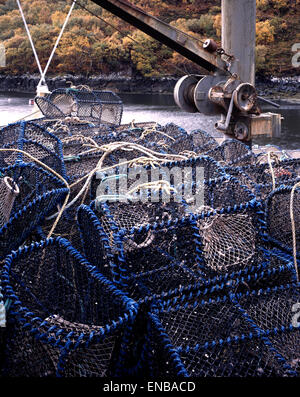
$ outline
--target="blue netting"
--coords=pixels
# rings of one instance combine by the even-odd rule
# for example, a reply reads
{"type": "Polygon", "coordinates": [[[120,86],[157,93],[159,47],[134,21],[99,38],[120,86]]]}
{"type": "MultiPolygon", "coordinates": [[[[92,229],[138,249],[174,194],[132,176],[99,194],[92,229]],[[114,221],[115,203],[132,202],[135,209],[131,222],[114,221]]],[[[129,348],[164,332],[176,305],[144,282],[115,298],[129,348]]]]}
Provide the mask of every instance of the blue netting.
{"type": "Polygon", "coordinates": [[[216,140],[210,135],[206,132],[200,129],[197,129],[197,130],[190,131],[193,138],[194,151],[195,150],[197,154],[200,154],[208,152],[208,151],[218,147],[218,144],[216,140]]]}
{"type": "MultiPolygon", "coordinates": [[[[92,263],[103,263],[101,270],[111,279],[120,281],[122,273],[116,276],[117,269],[115,263],[106,264],[106,258],[112,255],[106,252],[106,248],[116,250],[114,238],[123,241],[123,237],[116,234],[124,228],[127,233],[131,233],[131,229],[136,228],[139,235],[138,240],[150,240],[148,249],[154,248],[166,229],[179,229],[168,233],[165,241],[161,240],[162,245],[167,244],[167,240],[174,240],[176,234],[188,227],[191,241],[193,232],[191,228],[192,222],[187,215],[187,204],[183,205],[179,199],[179,203],[174,203],[170,206],[161,203],[112,203],[108,205],[100,205],[95,214],[87,206],[80,208],[78,218],[81,229],[86,255],[92,263]],[[101,227],[108,237],[111,245],[100,243],[102,239],[101,227]],[[186,225],[181,227],[178,218],[184,218],[186,225]],[[92,239],[99,247],[99,251],[93,249],[92,239]],[[162,222],[161,228],[156,230],[156,226],[158,222],[162,222]],[[157,234],[151,243],[152,233],[157,234]],[[100,236],[96,236],[99,231],[100,236]],[[151,233],[148,228],[152,229],[151,233]]],[[[126,167],[121,170],[117,169],[118,174],[126,172],[126,176],[133,172],[138,175],[142,171],[146,172],[147,180],[138,182],[146,182],[157,170],[156,180],[159,180],[159,172],[163,179],[170,179],[170,175],[175,169],[185,173],[185,179],[191,181],[196,178],[198,168],[202,171],[201,178],[210,181],[226,179],[224,170],[213,160],[207,157],[202,157],[183,161],[165,163],[160,167],[154,169],[150,167],[133,169],[126,167]]],[[[164,248],[165,254],[159,254],[160,259],[151,257],[151,253],[145,250],[147,246],[136,244],[138,250],[144,252],[142,257],[145,262],[141,269],[142,273],[154,270],[159,271],[165,260],[164,255],[175,248],[164,248]],[[153,260],[153,264],[149,264],[149,260],[153,260]],[[150,255],[146,261],[146,255],[150,255]]],[[[92,188],[92,197],[96,197],[97,187],[101,181],[95,179],[92,188]]],[[[178,192],[182,189],[182,177],[178,180],[173,180],[173,184],[179,185],[178,192]]],[[[122,246],[122,242],[119,246],[121,252],[117,260],[122,268],[122,246]]],[[[130,188],[137,181],[127,181],[126,189],[130,188]]],[[[173,264],[168,271],[175,271],[173,264]]],[[[172,254],[171,256],[167,263],[172,263],[172,254]]],[[[112,194],[108,190],[102,194],[112,194]]],[[[132,250],[136,255],[134,246],[132,250]]],[[[137,263],[142,262],[141,257],[137,263]]],[[[115,178],[112,183],[117,183],[115,178]]],[[[186,278],[189,279],[189,273],[186,278]]]]}
{"type": "MultiPolygon", "coordinates": [[[[181,284],[188,285],[198,279],[191,268],[196,267],[195,260],[197,245],[192,233],[193,219],[189,217],[179,219],[171,218],[176,212],[175,205],[163,208],[170,218],[162,219],[156,223],[151,222],[151,215],[148,211],[149,221],[134,228],[120,231],[115,225],[113,220],[109,221],[110,231],[106,234],[97,217],[88,207],[81,206],[78,213],[78,218],[83,238],[85,254],[99,269],[122,288],[128,292],[130,296],[136,299],[153,294],[158,291],[162,291],[174,288],[181,284]],[[87,228],[90,228],[90,241],[97,242],[97,250],[91,250],[92,245],[87,242],[87,228]],[[190,251],[188,256],[184,251],[183,243],[189,243],[190,251]],[[160,280],[159,286],[154,282],[160,280]],[[127,232],[127,236],[122,233],[127,232]]],[[[142,207],[131,204],[136,214],[141,213],[142,207]]],[[[107,211],[104,216],[109,217],[107,211]]],[[[119,212],[122,216],[122,208],[119,212]]],[[[97,216],[101,217],[98,211],[97,216]]]]}
{"type": "Polygon", "coordinates": [[[293,321],[293,313],[291,309],[299,300],[299,284],[295,283],[287,284],[278,284],[270,288],[254,288],[242,293],[225,293],[220,289],[199,289],[164,302],[160,305],[154,304],[145,321],[148,317],[149,368],[149,375],[156,376],[163,374],[174,377],[181,375],[195,377],[210,376],[249,377],[299,376],[299,351],[300,329],[293,321]]]}
{"type": "Polygon", "coordinates": [[[137,311],[137,305],[118,290],[87,262],[65,239],[58,238],[47,240],[19,250],[6,258],[1,277],[4,301],[10,302],[7,319],[8,323],[7,337],[5,341],[5,354],[4,373],[13,376],[55,376],[78,377],[113,376],[118,374],[126,353],[125,339],[130,333],[131,326],[137,311]]]}
{"type": "Polygon", "coordinates": [[[210,136],[205,132],[201,130],[194,130],[189,134],[183,129],[173,123],[169,123],[164,126],[157,125],[151,128],[148,127],[142,128],[129,129],[123,139],[127,141],[132,141],[165,153],[174,154],[182,154],[196,156],[204,153],[218,145],[215,139],[210,136]]]}
{"type": "Polygon", "coordinates": [[[107,277],[125,288],[131,296],[137,299],[184,285],[187,285],[212,274],[220,274],[235,270],[240,270],[257,262],[256,247],[260,237],[260,221],[262,217],[261,204],[256,201],[254,196],[234,178],[221,177],[215,180],[210,180],[204,185],[203,204],[194,210],[186,204],[178,202],[163,203],[139,202],[93,202],[91,207],[81,206],[78,212],[78,220],[81,231],[85,254],[90,262],[97,266],[107,277]],[[240,204],[233,206],[229,205],[234,201],[240,204]]]}
{"type": "Polygon", "coordinates": [[[247,145],[237,140],[233,139],[231,140],[227,140],[220,145],[215,147],[212,149],[207,151],[206,154],[222,164],[223,166],[232,167],[256,164],[257,162],[257,155],[255,155],[247,145]]]}
{"type": "MultiPolygon", "coordinates": [[[[114,166],[113,170],[99,171],[91,179],[86,191],[63,214],[52,235],[54,239],[45,239],[68,192],[63,182],[22,154],[7,151],[0,153],[0,256],[5,262],[0,278],[0,315],[6,312],[7,327],[0,334],[0,368],[6,376],[156,376],[299,376],[299,330],[291,321],[300,297],[292,251],[289,205],[291,187],[299,178],[299,160],[277,160],[273,164],[276,187],[285,184],[267,196],[273,189],[271,170],[268,164],[258,164],[259,157],[241,142],[230,140],[219,146],[213,137],[199,129],[189,134],[176,124],[136,123],[121,125],[116,121],[121,103],[110,103],[109,98],[95,99],[95,92],[78,89],[54,90],[50,97],[35,99],[46,116],[40,120],[10,125],[0,131],[0,147],[23,149],[64,176],[70,185],[94,170],[106,149],[95,147],[115,142],[123,142],[123,147],[107,153],[102,166],[114,166]],[[145,161],[145,151],[126,147],[126,143],[134,143],[164,155],[164,161],[145,161]],[[140,186],[153,181],[165,183],[155,189],[140,186]],[[123,166],[117,164],[125,159],[134,161],[123,166]],[[186,160],[171,161],[170,154],[186,160]],[[13,193],[13,186],[19,186],[19,194],[13,193]]],[[[70,202],[81,191],[86,179],[71,187],[70,202]]],[[[294,209],[298,249],[298,195],[299,189],[295,192],[294,209]]]]}
{"type": "MultiPolygon", "coordinates": [[[[0,145],[2,149],[16,149],[24,151],[45,164],[63,176],[65,176],[65,172],[63,158],[62,143],[57,137],[49,132],[44,128],[33,122],[18,122],[20,123],[11,124],[5,127],[0,130],[0,145]]],[[[0,167],[3,168],[15,164],[17,160],[28,163],[33,161],[29,157],[22,153],[6,151],[0,153],[0,167]]]]}
{"type": "Polygon", "coordinates": [[[5,304],[3,299],[2,288],[2,287],[0,283],[0,369],[3,368],[4,352],[4,342],[6,330],[6,309],[5,304]]]}
{"type": "MultiPolygon", "coordinates": [[[[268,163],[263,163],[263,164],[240,166],[242,167],[230,167],[226,168],[227,172],[242,181],[243,184],[247,185],[258,198],[262,200],[266,199],[267,195],[271,193],[273,189],[272,171],[268,163]]],[[[300,159],[287,159],[274,162],[272,160],[272,166],[275,182],[275,188],[277,188],[281,185],[293,185],[300,179],[300,159]]]]}
{"type": "Polygon", "coordinates": [[[177,154],[182,151],[188,149],[189,151],[193,149],[190,137],[185,130],[173,123],[169,123],[164,126],[154,123],[148,122],[150,123],[134,123],[112,128],[107,133],[101,134],[101,137],[110,142],[118,141],[135,143],[158,152],[165,153],[173,153],[177,154]]]}
{"type": "MultiPolygon", "coordinates": [[[[174,288],[161,292],[158,286],[157,293],[143,297],[137,301],[141,304],[145,304],[165,302],[172,302],[183,301],[189,296],[194,294],[198,295],[201,294],[206,295],[212,299],[230,293],[247,293],[254,289],[264,289],[287,284],[297,282],[297,277],[293,258],[288,254],[276,248],[272,249],[267,249],[263,246],[256,246],[256,254],[251,264],[239,270],[235,270],[222,274],[211,273],[202,278],[200,274],[196,282],[186,285],[180,285],[174,288]]],[[[155,282],[159,283],[158,278],[155,282]]]]}
{"type": "MultiPolygon", "coordinates": [[[[287,186],[283,185],[271,192],[267,197],[265,201],[265,210],[263,232],[263,236],[266,244],[270,246],[274,245],[291,254],[293,253],[293,237],[292,232],[291,209],[291,198],[292,186],[287,186]]],[[[293,208],[292,206],[293,211],[295,231],[295,241],[297,254],[299,257],[300,251],[300,235],[299,231],[300,219],[299,194],[299,188],[297,188],[294,193],[293,208]]]]}
{"type": "Polygon", "coordinates": [[[0,257],[2,258],[6,255],[13,249],[17,249],[25,240],[31,231],[35,229],[50,211],[54,209],[57,205],[62,203],[68,191],[64,184],[58,179],[43,169],[32,164],[19,163],[19,164],[2,169],[1,172],[4,176],[9,176],[16,183],[19,188],[19,193],[15,198],[11,211],[9,215],[9,220],[0,228],[0,257]]]}

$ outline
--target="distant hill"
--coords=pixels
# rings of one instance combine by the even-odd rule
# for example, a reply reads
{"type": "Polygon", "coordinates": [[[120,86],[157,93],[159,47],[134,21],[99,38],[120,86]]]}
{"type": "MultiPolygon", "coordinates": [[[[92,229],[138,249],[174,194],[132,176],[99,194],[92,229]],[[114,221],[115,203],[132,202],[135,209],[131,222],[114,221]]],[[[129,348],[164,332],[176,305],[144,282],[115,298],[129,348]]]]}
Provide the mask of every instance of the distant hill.
{"type": "MultiPolygon", "coordinates": [[[[172,75],[180,75],[199,71],[198,67],[159,43],[101,8],[89,0],[77,0],[92,13],[88,13],[77,4],[47,74],[54,75],[68,73],[86,75],[105,74],[116,72],[130,76],[141,75],[146,77],[172,75]],[[99,15],[100,19],[91,14],[99,15]]],[[[300,0],[257,0],[257,72],[262,75],[289,76],[299,75],[299,68],[293,68],[292,63],[293,52],[291,47],[296,43],[300,43],[300,0]]],[[[205,0],[131,0],[132,3],[138,5],[148,12],[200,39],[211,37],[220,43],[221,27],[221,1],[205,0]]],[[[27,73],[34,73],[38,71],[17,5],[15,0],[0,0],[0,41],[5,45],[7,64],[6,68],[0,68],[0,72],[17,75],[27,73]]],[[[48,58],[72,1],[20,0],[42,65],[46,65],[48,58]]]]}

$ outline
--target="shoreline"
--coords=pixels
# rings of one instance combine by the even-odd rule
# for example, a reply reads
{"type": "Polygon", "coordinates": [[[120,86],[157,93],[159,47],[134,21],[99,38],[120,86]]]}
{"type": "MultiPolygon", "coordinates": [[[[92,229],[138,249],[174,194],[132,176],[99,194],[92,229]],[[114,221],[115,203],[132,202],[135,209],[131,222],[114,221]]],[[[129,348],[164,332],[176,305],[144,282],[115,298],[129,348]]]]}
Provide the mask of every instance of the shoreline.
{"type": "MultiPolygon", "coordinates": [[[[72,82],[72,84],[76,86],[81,85],[86,85],[95,90],[106,90],[113,91],[116,93],[133,93],[162,94],[168,94],[172,93],[176,83],[179,78],[171,76],[165,77],[156,77],[146,78],[137,76],[132,77],[114,74],[110,75],[106,75],[92,76],[88,78],[81,76],[70,76],[72,75],[56,76],[47,78],[47,84],[50,91],[59,88],[65,88],[69,86],[68,82],[72,82]]],[[[0,75],[0,92],[11,92],[27,94],[35,94],[37,85],[39,82],[39,75],[24,75],[18,76],[4,75],[0,75]]]]}
{"type": "MultiPolygon", "coordinates": [[[[122,94],[172,94],[179,77],[172,76],[147,78],[139,76],[128,76],[117,74],[93,76],[88,78],[81,76],[63,75],[65,76],[54,76],[47,78],[48,89],[51,91],[58,88],[65,88],[69,86],[68,82],[72,82],[73,85],[88,85],[90,88],[98,90],[107,90],[122,94]]],[[[256,85],[259,95],[270,98],[283,100],[287,100],[292,103],[300,103],[300,76],[296,77],[274,78],[265,79],[257,76],[256,85]]],[[[39,81],[39,75],[23,75],[19,76],[3,75],[0,74],[0,92],[12,92],[22,94],[36,94],[36,87],[39,81]]]]}

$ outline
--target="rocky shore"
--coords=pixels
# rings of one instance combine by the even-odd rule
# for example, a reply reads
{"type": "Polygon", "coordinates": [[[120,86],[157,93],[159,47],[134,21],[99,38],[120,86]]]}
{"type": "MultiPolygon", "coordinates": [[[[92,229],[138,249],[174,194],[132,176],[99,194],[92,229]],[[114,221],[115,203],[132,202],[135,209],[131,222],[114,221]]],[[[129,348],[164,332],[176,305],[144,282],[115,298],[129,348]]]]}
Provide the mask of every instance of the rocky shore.
{"type": "MultiPolygon", "coordinates": [[[[113,74],[111,75],[104,75],[94,76],[87,78],[83,76],[74,76],[70,75],[50,77],[46,79],[50,92],[58,88],[62,88],[69,86],[68,82],[72,82],[73,85],[87,85],[91,88],[101,90],[110,90],[121,93],[141,93],[141,92],[150,94],[167,93],[172,93],[178,78],[172,77],[151,78],[122,76],[117,74],[113,74]]],[[[38,75],[5,76],[0,74],[0,91],[10,91],[28,93],[35,93],[39,79],[38,75]]]]}
{"type": "MultiPolygon", "coordinates": [[[[174,87],[179,77],[158,77],[146,78],[137,76],[133,77],[124,76],[117,74],[103,75],[89,77],[68,75],[51,77],[47,78],[47,82],[48,86],[51,91],[57,88],[62,88],[68,86],[69,80],[74,85],[87,85],[93,89],[104,90],[110,90],[121,93],[136,93],[159,94],[168,94],[173,93],[174,87]]],[[[269,78],[257,77],[256,86],[260,95],[272,97],[277,95],[282,96],[288,95],[290,97],[300,95],[300,76],[295,77],[269,78]]],[[[9,91],[21,93],[35,93],[39,79],[39,75],[29,75],[13,76],[0,74],[0,91],[5,92],[9,91]]]]}

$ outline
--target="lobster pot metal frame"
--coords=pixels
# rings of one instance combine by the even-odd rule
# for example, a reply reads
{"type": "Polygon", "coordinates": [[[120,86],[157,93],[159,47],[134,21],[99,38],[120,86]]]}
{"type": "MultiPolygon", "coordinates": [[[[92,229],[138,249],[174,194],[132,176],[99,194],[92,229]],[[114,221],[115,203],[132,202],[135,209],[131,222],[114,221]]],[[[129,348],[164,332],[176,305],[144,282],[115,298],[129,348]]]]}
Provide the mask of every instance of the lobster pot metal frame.
{"type": "MultiPolygon", "coordinates": [[[[299,376],[299,354],[300,328],[292,325],[292,317],[288,308],[293,306],[300,298],[299,283],[280,284],[280,278],[278,284],[267,287],[268,280],[264,289],[260,288],[259,274],[253,276],[255,282],[250,290],[246,288],[243,292],[238,292],[234,289],[224,294],[224,284],[212,286],[192,291],[181,291],[180,295],[154,303],[148,313],[148,340],[149,346],[146,350],[150,353],[147,360],[149,364],[147,375],[155,377],[161,375],[173,377],[181,376],[194,377],[210,376],[239,377],[252,377],[299,376]]],[[[267,274],[260,273],[265,280],[267,274]]],[[[278,274],[283,269],[278,268],[278,274]]]]}
{"type": "Polygon", "coordinates": [[[258,198],[264,202],[267,197],[274,189],[273,184],[272,173],[273,173],[275,185],[275,189],[280,187],[281,185],[285,185],[289,186],[293,185],[300,180],[300,159],[284,159],[286,160],[281,160],[276,163],[272,163],[272,170],[267,162],[257,165],[248,165],[237,167],[232,166],[228,167],[225,167],[227,173],[234,176],[250,189],[258,198]]]}
{"type": "MultiPolygon", "coordinates": [[[[59,138],[45,129],[45,128],[35,123],[23,121],[18,123],[10,124],[0,130],[0,145],[2,149],[15,149],[23,151],[27,153],[54,170],[65,178],[65,170],[63,156],[62,144],[59,138]]],[[[0,153],[0,167],[3,168],[14,164],[17,162],[30,163],[34,161],[23,153],[11,151],[4,151],[0,153]]]]}
{"type": "MultiPolygon", "coordinates": [[[[293,239],[291,215],[290,213],[291,207],[291,194],[293,187],[283,185],[270,193],[265,200],[264,217],[264,222],[262,228],[262,237],[266,245],[270,247],[275,246],[288,253],[293,255],[293,239]]],[[[294,197],[292,209],[294,218],[296,251],[298,258],[300,255],[300,232],[299,228],[300,222],[300,188],[297,188],[294,193],[294,197]]]]}
{"type": "MultiPolygon", "coordinates": [[[[0,257],[3,258],[13,249],[17,249],[29,235],[44,219],[50,212],[63,202],[68,192],[68,190],[62,181],[45,170],[33,164],[19,163],[1,170],[1,173],[10,178],[18,188],[19,193],[15,196],[11,210],[9,219],[0,229],[0,257]]],[[[0,205],[4,205],[6,201],[2,201],[0,205]]],[[[3,212],[8,209],[3,208],[3,212]]]]}
{"type": "Polygon", "coordinates": [[[220,145],[215,147],[212,149],[207,151],[205,154],[213,158],[217,161],[221,163],[225,167],[234,167],[246,165],[251,165],[256,164],[257,160],[257,156],[251,151],[247,145],[237,140],[233,139],[231,140],[227,140],[220,145]]]}
{"type": "Polygon", "coordinates": [[[176,203],[170,203],[157,210],[157,205],[146,207],[142,203],[119,204],[115,207],[104,203],[96,210],[92,202],[93,211],[90,207],[84,206],[79,207],[78,214],[78,222],[80,227],[85,255],[102,272],[122,289],[126,291],[131,298],[137,300],[155,293],[166,291],[181,285],[188,285],[197,281],[197,267],[195,262],[197,243],[193,235],[193,216],[184,216],[183,208],[176,203]],[[187,243],[190,249],[188,255],[184,247],[187,243]],[[128,217],[131,212],[136,216],[128,217]],[[91,249],[96,245],[97,249],[91,249]]]}
{"type": "Polygon", "coordinates": [[[48,97],[44,98],[39,97],[35,98],[36,103],[44,115],[49,118],[54,118],[77,117],[82,120],[84,120],[98,124],[106,124],[114,126],[120,126],[123,110],[123,104],[120,98],[114,93],[110,91],[102,91],[71,88],[65,89],[55,89],[48,97]]]}
{"type": "Polygon", "coordinates": [[[1,274],[3,298],[4,302],[9,302],[9,309],[6,314],[7,318],[7,336],[5,344],[4,376],[64,377],[92,377],[117,376],[122,374],[122,366],[128,351],[127,338],[130,334],[137,311],[137,304],[128,298],[82,257],[67,240],[59,238],[42,241],[20,249],[7,257],[1,274]]]}
{"type": "Polygon", "coordinates": [[[201,279],[243,269],[248,266],[257,265],[256,249],[260,234],[256,228],[262,216],[261,206],[252,193],[234,178],[225,176],[206,182],[204,196],[206,205],[212,209],[205,208],[197,213],[192,213],[186,203],[138,202],[131,203],[113,202],[92,202],[91,207],[81,206],[78,211],[78,221],[81,231],[84,250],[89,261],[99,268],[110,279],[127,288],[133,298],[137,299],[184,285],[191,284],[201,279]],[[136,294],[132,285],[141,285],[142,292],[136,294]],[[239,246],[234,250],[233,241],[239,240],[239,246]],[[215,253],[207,249],[211,244],[215,249],[215,253]],[[229,219],[231,222],[230,227],[225,227],[229,219]]]}
{"type": "MultiPolygon", "coordinates": [[[[138,282],[136,276],[146,284],[149,289],[146,293],[150,294],[154,287],[154,275],[164,271],[164,282],[159,283],[162,290],[167,290],[181,282],[190,283],[198,279],[189,267],[194,267],[197,274],[197,267],[193,261],[196,252],[197,244],[194,240],[194,232],[195,222],[192,215],[187,210],[187,205],[180,195],[170,197],[170,203],[167,197],[163,198],[158,194],[151,190],[152,203],[146,190],[140,190],[143,195],[142,202],[131,201],[127,202],[101,202],[97,200],[89,206],[81,206],[78,211],[78,221],[80,226],[85,254],[91,263],[100,266],[100,271],[115,282],[126,285],[129,277],[132,283],[138,282]],[[187,255],[183,247],[190,241],[190,255],[187,255]],[[152,286],[148,281],[150,271],[152,275],[152,286]],[[92,248],[94,244],[99,248],[92,248]],[[184,262],[184,266],[178,265],[184,262]]],[[[159,179],[159,174],[165,179],[169,180],[174,168],[180,175],[176,183],[182,184],[184,170],[188,173],[190,178],[196,177],[197,167],[201,168],[203,177],[220,179],[226,177],[224,170],[213,160],[207,157],[203,157],[179,162],[168,162],[157,168],[143,167],[132,169],[140,175],[145,171],[147,181],[159,179]]],[[[130,175],[132,168],[128,167],[126,176],[130,175]]],[[[124,170],[117,173],[124,175],[124,170]]],[[[132,186],[126,186],[127,190],[132,186]]],[[[137,299],[141,296],[133,296],[137,299]]]]}

